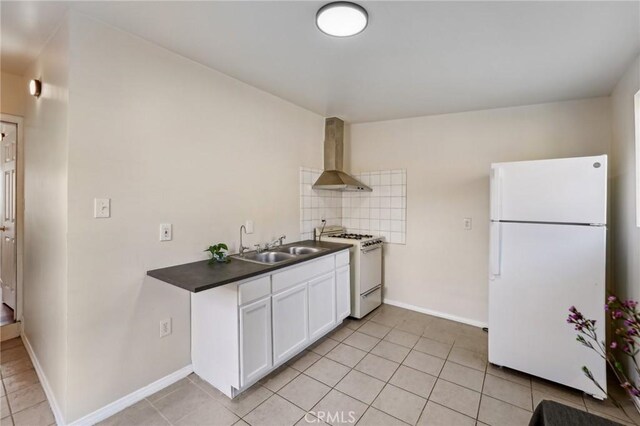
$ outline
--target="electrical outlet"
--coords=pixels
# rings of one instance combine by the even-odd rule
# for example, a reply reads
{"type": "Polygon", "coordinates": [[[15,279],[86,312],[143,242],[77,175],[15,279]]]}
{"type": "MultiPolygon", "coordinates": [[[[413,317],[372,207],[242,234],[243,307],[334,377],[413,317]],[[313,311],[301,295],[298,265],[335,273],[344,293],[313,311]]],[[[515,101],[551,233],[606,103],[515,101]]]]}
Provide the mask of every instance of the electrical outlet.
{"type": "Polygon", "coordinates": [[[246,220],[245,225],[245,230],[246,234],[253,234],[254,230],[254,224],[253,220],[246,220]]]}
{"type": "Polygon", "coordinates": [[[160,338],[165,337],[171,334],[172,332],[172,322],[171,318],[169,318],[160,321],[160,338]]]}
{"type": "Polygon", "coordinates": [[[463,221],[463,225],[465,230],[472,230],[472,218],[464,218],[463,221]]]}
{"type": "Polygon", "coordinates": [[[160,241],[171,241],[172,239],[172,225],[170,224],[161,224],[160,227],[160,241]]]}

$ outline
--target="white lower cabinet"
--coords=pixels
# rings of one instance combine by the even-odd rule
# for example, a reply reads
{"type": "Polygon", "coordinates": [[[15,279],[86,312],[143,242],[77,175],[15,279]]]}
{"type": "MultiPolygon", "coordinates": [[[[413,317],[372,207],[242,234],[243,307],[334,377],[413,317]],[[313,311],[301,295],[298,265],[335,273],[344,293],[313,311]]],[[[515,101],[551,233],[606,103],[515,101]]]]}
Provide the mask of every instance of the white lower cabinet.
{"type": "Polygon", "coordinates": [[[270,370],[273,364],[272,359],[271,324],[271,298],[268,297],[249,304],[240,308],[240,362],[241,386],[257,379],[270,370]]]}
{"type": "Polygon", "coordinates": [[[348,264],[338,268],[335,273],[336,277],[336,292],[337,320],[339,321],[344,319],[350,315],[351,311],[351,303],[350,298],[351,294],[350,281],[350,267],[348,264]]]}
{"type": "Polygon", "coordinates": [[[308,293],[307,283],[302,283],[272,296],[272,307],[273,349],[273,358],[274,364],[278,364],[295,354],[307,345],[309,338],[308,324],[309,320],[307,297],[308,293]]]}
{"type": "Polygon", "coordinates": [[[345,250],[336,254],[331,254],[241,282],[233,283],[192,294],[192,362],[195,373],[231,398],[250,386],[327,333],[350,314],[350,294],[349,251],[345,250]]]}
{"type": "Polygon", "coordinates": [[[336,323],[336,288],[335,271],[331,272],[309,281],[308,285],[309,293],[309,334],[311,339],[314,340],[332,329],[336,323]]]}

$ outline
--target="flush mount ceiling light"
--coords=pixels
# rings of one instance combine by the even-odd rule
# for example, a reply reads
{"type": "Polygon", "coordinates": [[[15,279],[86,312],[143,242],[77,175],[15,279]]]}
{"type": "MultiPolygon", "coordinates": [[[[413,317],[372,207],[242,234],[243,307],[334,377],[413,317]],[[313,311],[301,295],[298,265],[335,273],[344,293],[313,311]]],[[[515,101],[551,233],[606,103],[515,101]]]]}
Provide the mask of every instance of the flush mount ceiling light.
{"type": "Polygon", "coordinates": [[[364,8],[354,3],[348,2],[334,2],[325,5],[318,10],[316,17],[316,23],[319,29],[325,34],[337,37],[346,37],[358,34],[366,28],[368,21],[368,13],[364,8]]]}
{"type": "Polygon", "coordinates": [[[35,79],[31,79],[29,83],[29,94],[35,97],[39,97],[41,93],[41,89],[42,85],[40,80],[35,79]]]}

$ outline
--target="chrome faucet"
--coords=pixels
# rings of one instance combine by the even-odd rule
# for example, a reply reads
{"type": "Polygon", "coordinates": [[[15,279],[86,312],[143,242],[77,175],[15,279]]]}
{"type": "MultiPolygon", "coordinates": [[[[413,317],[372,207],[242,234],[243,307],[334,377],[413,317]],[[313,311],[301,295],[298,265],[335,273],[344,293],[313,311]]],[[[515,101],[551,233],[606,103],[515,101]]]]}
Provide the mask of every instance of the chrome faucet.
{"type": "Polygon", "coordinates": [[[286,235],[283,235],[269,243],[266,244],[266,249],[271,249],[277,246],[282,246],[283,244],[284,239],[286,239],[286,235]]]}
{"type": "Polygon", "coordinates": [[[241,225],[240,230],[240,237],[239,254],[242,256],[246,250],[250,250],[250,248],[243,245],[243,238],[242,240],[243,231],[243,229],[246,235],[246,229],[245,225],[241,225]]]}
{"type": "Polygon", "coordinates": [[[319,234],[318,235],[317,228],[314,228],[314,241],[322,242],[321,241],[322,235],[323,235],[326,224],[326,220],[324,219],[322,219],[322,227],[319,234]]]}

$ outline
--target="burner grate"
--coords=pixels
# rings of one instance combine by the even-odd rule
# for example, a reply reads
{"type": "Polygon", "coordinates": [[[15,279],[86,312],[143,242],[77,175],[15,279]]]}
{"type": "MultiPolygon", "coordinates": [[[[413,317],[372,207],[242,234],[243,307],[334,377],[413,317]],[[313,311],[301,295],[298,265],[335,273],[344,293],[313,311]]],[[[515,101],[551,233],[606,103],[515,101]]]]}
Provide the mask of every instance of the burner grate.
{"type": "Polygon", "coordinates": [[[364,234],[346,233],[342,233],[344,234],[340,234],[332,236],[332,237],[339,238],[357,240],[359,240],[367,238],[372,238],[373,236],[368,234],[364,234]]]}

